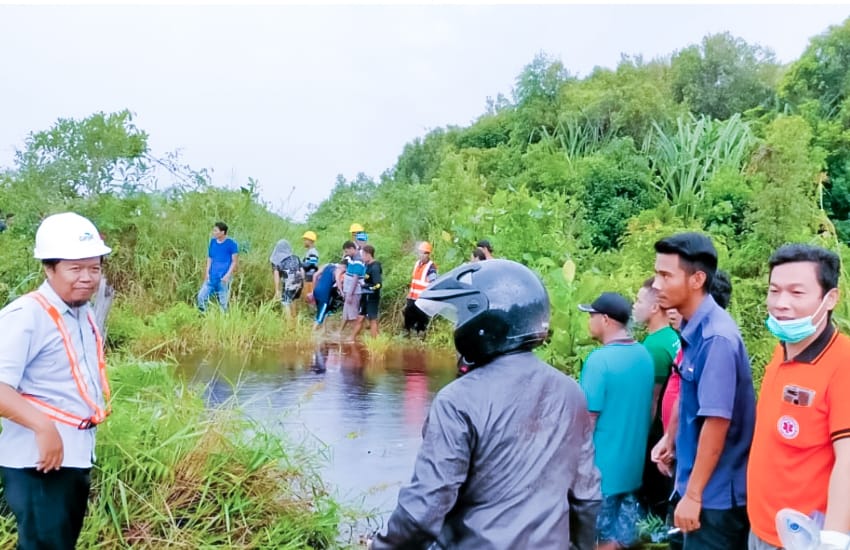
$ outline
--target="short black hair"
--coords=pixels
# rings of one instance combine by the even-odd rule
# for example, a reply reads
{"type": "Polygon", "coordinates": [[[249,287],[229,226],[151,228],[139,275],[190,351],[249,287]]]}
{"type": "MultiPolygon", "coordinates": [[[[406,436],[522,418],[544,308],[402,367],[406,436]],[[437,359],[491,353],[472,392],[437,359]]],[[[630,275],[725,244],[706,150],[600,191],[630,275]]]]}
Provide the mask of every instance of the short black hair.
{"type": "Polygon", "coordinates": [[[838,286],[840,270],[840,258],[835,252],[819,247],[801,243],[785,244],[775,251],[769,259],[770,275],[776,266],[788,263],[801,262],[811,262],[815,264],[819,284],[822,290],[822,295],[838,286]]]}
{"type": "Polygon", "coordinates": [[[689,276],[701,270],[706,276],[702,289],[705,293],[710,291],[717,268],[717,253],[709,237],[701,233],[690,232],[676,234],[657,241],[654,245],[656,253],[665,254],[671,254],[679,256],[681,267],[689,276]]]}
{"type": "Polygon", "coordinates": [[[723,309],[727,309],[731,300],[732,288],[732,284],[730,276],[725,270],[717,270],[713,279],[709,292],[717,304],[723,309]]]}
{"type": "Polygon", "coordinates": [[[486,256],[481,248],[477,247],[472,251],[472,256],[476,258],[477,260],[482,261],[486,260],[486,256]]]}
{"type": "Polygon", "coordinates": [[[219,221],[214,224],[214,227],[218,228],[218,229],[226,234],[227,234],[228,230],[228,227],[226,223],[222,221],[219,221]]]}
{"type": "Polygon", "coordinates": [[[352,241],[348,240],[343,243],[342,248],[344,250],[350,248],[357,248],[355,243],[352,241]]]}
{"type": "Polygon", "coordinates": [[[484,239],[477,241],[476,246],[478,248],[483,248],[487,249],[491,254],[493,251],[492,245],[490,244],[489,240],[484,239]]]}
{"type": "MultiPolygon", "coordinates": [[[[57,266],[59,262],[64,261],[61,259],[42,259],[41,262],[43,266],[53,269],[57,266]]],[[[100,256],[100,264],[103,265],[104,261],[104,256],[100,256]]],[[[67,261],[75,261],[73,260],[64,260],[67,261]]]]}
{"type": "Polygon", "coordinates": [[[375,249],[374,246],[367,244],[368,245],[364,245],[361,249],[361,251],[368,254],[373,257],[374,257],[375,253],[375,249]]]}

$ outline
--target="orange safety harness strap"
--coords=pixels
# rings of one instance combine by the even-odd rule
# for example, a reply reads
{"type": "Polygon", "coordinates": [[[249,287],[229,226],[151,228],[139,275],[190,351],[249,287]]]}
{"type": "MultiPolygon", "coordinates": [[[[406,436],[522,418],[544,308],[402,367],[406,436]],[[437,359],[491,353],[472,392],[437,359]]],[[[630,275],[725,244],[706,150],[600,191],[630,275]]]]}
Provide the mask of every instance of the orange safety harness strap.
{"type": "Polygon", "coordinates": [[[48,404],[29,394],[21,394],[29,402],[53,420],[82,430],[91,428],[103,422],[112,411],[109,407],[110,395],[110,390],[106,374],[106,364],[104,355],[102,339],[90,311],[88,313],[88,319],[95,336],[97,351],[98,367],[106,408],[101,408],[92,398],[87,384],[82,374],[79,363],[67,326],[58,310],[41,294],[37,292],[33,292],[27,295],[39,303],[55,323],[63,342],[69,362],[71,373],[80,395],[88,406],[95,412],[89,417],[82,417],[48,404]]]}

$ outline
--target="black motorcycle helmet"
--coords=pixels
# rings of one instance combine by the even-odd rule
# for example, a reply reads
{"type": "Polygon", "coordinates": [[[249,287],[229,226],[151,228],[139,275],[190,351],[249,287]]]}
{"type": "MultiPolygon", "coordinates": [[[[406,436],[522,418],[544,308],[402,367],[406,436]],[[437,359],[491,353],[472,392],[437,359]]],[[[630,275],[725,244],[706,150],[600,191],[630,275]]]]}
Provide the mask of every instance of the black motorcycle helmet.
{"type": "Polygon", "coordinates": [[[529,350],[539,345],[548,337],[550,314],[550,306],[547,292],[538,276],[524,265],[508,260],[494,259],[462,265],[440,277],[421,293],[415,305],[430,316],[441,315],[455,321],[454,341],[458,352],[469,362],[476,366],[485,364],[497,356],[518,350],[529,350]]]}

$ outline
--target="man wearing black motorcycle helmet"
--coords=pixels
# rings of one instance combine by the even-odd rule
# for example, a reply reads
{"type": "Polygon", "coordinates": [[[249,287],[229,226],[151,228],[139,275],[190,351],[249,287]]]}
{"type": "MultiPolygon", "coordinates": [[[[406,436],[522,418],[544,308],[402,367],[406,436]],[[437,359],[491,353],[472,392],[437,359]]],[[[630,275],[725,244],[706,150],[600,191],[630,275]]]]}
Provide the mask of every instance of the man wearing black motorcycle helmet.
{"type": "Polygon", "coordinates": [[[371,542],[373,550],[392,548],[565,548],[590,549],[594,547],[596,514],[601,497],[599,473],[595,466],[591,424],[584,395],[575,381],[537,358],[531,351],[548,337],[550,315],[548,294],[539,278],[525,266],[505,259],[462,265],[438,279],[421,294],[416,306],[431,316],[440,314],[455,321],[454,339],[457,350],[474,368],[442,389],[435,397],[423,429],[423,442],[416,460],[412,481],[400,490],[398,504],[383,532],[371,542]]]}

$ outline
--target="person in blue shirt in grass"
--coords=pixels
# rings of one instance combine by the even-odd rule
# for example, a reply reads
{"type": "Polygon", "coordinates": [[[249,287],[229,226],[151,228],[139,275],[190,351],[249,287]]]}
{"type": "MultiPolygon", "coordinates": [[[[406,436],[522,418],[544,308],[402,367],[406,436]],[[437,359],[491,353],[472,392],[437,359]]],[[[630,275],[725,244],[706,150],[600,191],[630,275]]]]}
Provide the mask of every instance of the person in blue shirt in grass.
{"type": "Polygon", "coordinates": [[[315,285],[312,294],[312,298],[316,306],[316,313],[314,331],[324,327],[324,322],[328,315],[334,312],[341,306],[342,298],[336,283],[337,277],[341,277],[344,273],[345,269],[345,265],[341,263],[339,264],[330,263],[321,267],[314,276],[315,285]]]}
{"type": "Polygon", "coordinates": [[[746,474],[755,421],[755,395],[748,355],[739,328],[731,316],[715,301],[710,292],[717,272],[718,254],[709,237],[700,233],[680,233],[657,241],[654,246],[656,250],[654,287],[660,307],[677,309],[683,319],[681,331],[683,355],[677,370],[681,379],[678,418],[669,422],[666,433],[653,451],[657,462],[670,463],[672,456],[676,458],[674,523],[684,534],[684,550],[746,550],[749,532],[746,474]]]}
{"type": "Polygon", "coordinates": [[[226,223],[219,221],[214,224],[208,250],[208,254],[203,283],[197,295],[197,304],[200,311],[205,312],[211,295],[216,294],[222,310],[227,311],[228,306],[229,286],[238,264],[238,244],[227,236],[228,228],[226,223]]]}

